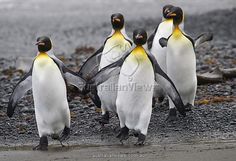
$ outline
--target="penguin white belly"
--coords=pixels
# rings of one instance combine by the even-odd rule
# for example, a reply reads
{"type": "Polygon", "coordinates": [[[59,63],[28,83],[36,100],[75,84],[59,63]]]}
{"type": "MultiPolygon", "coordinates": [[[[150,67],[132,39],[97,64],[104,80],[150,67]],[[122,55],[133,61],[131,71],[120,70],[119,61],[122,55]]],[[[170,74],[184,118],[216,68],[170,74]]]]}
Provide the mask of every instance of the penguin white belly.
{"type": "Polygon", "coordinates": [[[32,85],[34,102],[35,108],[36,120],[39,133],[40,137],[42,136],[54,134],[58,134],[66,127],[64,126],[70,127],[70,113],[68,104],[67,100],[66,87],[65,82],[58,67],[55,63],[50,57],[46,56],[39,56],[35,59],[34,63],[32,75],[32,85]]]}
{"type": "Polygon", "coordinates": [[[126,59],[121,69],[121,72],[118,83],[119,90],[118,91],[116,103],[117,107],[117,111],[119,118],[121,127],[127,126],[129,129],[133,129],[139,131],[143,134],[146,135],[151,116],[152,108],[152,101],[154,85],[154,73],[152,65],[150,61],[147,56],[143,56],[141,59],[135,56],[137,55],[131,53],[126,59]]]}
{"type": "Polygon", "coordinates": [[[173,24],[172,20],[166,20],[159,24],[156,34],[154,38],[153,43],[151,50],[152,55],[153,54],[161,68],[165,73],[166,71],[166,50],[168,49],[164,48],[166,47],[162,48],[159,43],[159,39],[163,37],[166,38],[167,38],[171,35],[172,31],[173,24]]]}
{"type": "Polygon", "coordinates": [[[189,103],[193,105],[194,102],[197,85],[196,70],[196,59],[194,49],[192,44],[191,41],[184,36],[182,36],[176,40],[174,37],[171,37],[167,45],[167,73],[168,75],[175,85],[180,94],[184,104],[189,103]]]}
{"type": "MultiPolygon", "coordinates": [[[[114,35],[109,39],[108,39],[104,47],[104,49],[101,58],[99,70],[113,63],[121,58],[124,54],[124,53],[130,49],[130,44],[127,40],[126,41],[122,35],[114,35]]],[[[98,95],[101,101],[101,106],[103,114],[104,114],[105,111],[109,111],[116,112],[116,106],[117,90],[116,90],[118,82],[118,76],[113,76],[103,83],[101,84],[97,87],[98,93],[98,95]]]]}

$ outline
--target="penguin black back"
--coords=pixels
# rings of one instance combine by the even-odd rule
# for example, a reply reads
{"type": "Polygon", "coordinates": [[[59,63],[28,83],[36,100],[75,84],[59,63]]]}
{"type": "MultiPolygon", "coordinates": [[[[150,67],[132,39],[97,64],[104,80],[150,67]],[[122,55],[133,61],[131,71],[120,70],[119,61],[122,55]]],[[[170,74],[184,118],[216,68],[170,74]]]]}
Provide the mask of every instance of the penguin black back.
{"type": "Polygon", "coordinates": [[[111,17],[111,23],[113,27],[114,30],[119,30],[123,28],[124,26],[124,19],[123,15],[119,13],[114,13],[116,14],[112,14],[111,17]]]}
{"type": "Polygon", "coordinates": [[[50,38],[46,36],[41,36],[43,37],[38,37],[37,39],[37,43],[36,44],[38,47],[38,51],[41,52],[46,52],[50,50],[51,50],[52,46],[52,44],[50,38]]]}
{"type": "Polygon", "coordinates": [[[143,29],[136,29],[135,31],[134,29],[133,36],[133,40],[136,45],[144,45],[146,43],[147,39],[147,34],[145,30],[143,29]]]}

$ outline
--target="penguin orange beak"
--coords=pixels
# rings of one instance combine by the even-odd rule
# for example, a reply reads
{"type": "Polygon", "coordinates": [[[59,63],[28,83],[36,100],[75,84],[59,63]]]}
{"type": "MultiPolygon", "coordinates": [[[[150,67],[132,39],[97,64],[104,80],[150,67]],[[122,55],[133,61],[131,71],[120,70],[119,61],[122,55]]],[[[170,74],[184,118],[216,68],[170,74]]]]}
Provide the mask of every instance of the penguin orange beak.
{"type": "Polygon", "coordinates": [[[122,21],[118,18],[114,18],[113,21],[113,22],[117,21],[118,22],[122,21]]]}
{"type": "Polygon", "coordinates": [[[142,39],[143,37],[143,36],[139,34],[134,38],[138,39],[142,39]]]}
{"type": "Polygon", "coordinates": [[[45,44],[46,43],[40,41],[38,42],[34,45],[40,46],[44,46],[45,44]]]}
{"type": "Polygon", "coordinates": [[[171,12],[166,15],[169,17],[175,17],[176,15],[176,13],[173,13],[171,12]]]}

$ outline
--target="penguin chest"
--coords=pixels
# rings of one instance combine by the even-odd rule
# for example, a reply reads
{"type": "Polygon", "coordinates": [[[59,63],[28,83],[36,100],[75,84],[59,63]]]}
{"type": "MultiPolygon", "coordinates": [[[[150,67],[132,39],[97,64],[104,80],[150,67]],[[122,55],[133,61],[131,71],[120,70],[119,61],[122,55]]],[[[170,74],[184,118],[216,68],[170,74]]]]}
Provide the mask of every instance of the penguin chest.
{"type": "Polygon", "coordinates": [[[100,69],[101,69],[120,59],[124,54],[127,51],[131,48],[131,46],[130,44],[124,37],[121,33],[115,33],[112,37],[107,40],[104,46],[104,51],[103,49],[100,65],[100,69]]]}
{"type": "Polygon", "coordinates": [[[118,84],[118,88],[119,88],[117,96],[116,104],[117,108],[117,112],[121,123],[126,125],[129,129],[133,129],[141,131],[142,133],[146,135],[148,126],[150,120],[152,108],[152,102],[154,83],[154,73],[152,65],[149,59],[146,54],[146,53],[134,51],[127,57],[122,66],[118,84]]]}
{"type": "Polygon", "coordinates": [[[196,64],[196,60],[195,55],[194,48],[192,43],[181,31],[177,30],[178,31],[174,31],[172,35],[169,39],[167,46],[167,53],[169,64],[174,63],[175,63],[176,66],[182,67],[187,69],[188,68],[193,68],[195,69],[196,64]]]}
{"type": "Polygon", "coordinates": [[[166,20],[161,23],[158,28],[156,34],[154,38],[152,47],[151,52],[153,54],[161,68],[166,72],[166,48],[162,48],[159,43],[159,39],[163,37],[166,38],[167,38],[171,35],[172,31],[173,24],[172,20],[166,20]]]}
{"type": "Polygon", "coordinates": [[[191,41],[181,33],[174,33],[169,39],[167,46],[167,73],[168,75],[172,80],[175,84],[178,90],[189,88],[191,88],[196,85],[196,61],[194,49],[191,41]]]}
{"type": "Polygon", "coordinates": [[[127,88],[127,94],[131,97],[140,95],[146,95],[147,93],[151,93],[151,96],[153,91],[154,78],[154,74],[153,67],[146,53],[141,52],[137,50],[138,51],[134,51],[127,57],[122,66],[119,79],[119,88],[127,88]]]}
{"type": "Polygon", "coordinates": [[[160,24],[158,27],[157,32],[156,30],[156,34],[153,41],[154,48],[157,47],[158,47],[162,48],[159,43],[159,39],[163,37],[166,38],[167,38],[171,35],[173,26],[173,21],[171,20],[168,20],[164,21],[161,23],[160,24]]]}
{"type": "Polygon", "coordinates": [[[35,107],[38,108],[46,108],[50,109],[61,104],[62,104],[62,102],[66,100],[66,89],[65,82],[58,67],[52,59],[48,56],[44,55],[44,56],[40,55],[35,59],[33,68],[32,77],[32,82],[33,92],[35,107]]]}

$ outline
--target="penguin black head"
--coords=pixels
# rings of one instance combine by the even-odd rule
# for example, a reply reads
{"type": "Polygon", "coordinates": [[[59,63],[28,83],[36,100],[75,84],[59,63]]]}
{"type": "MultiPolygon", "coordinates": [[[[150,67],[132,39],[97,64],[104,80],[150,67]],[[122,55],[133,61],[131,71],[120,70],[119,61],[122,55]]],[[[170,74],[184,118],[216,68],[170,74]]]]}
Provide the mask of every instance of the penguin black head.
{"type": "Polygon", "coordinates": [[[38,47],[38,51],[41,52],[46,52],[50,50],[51,50],[52,46],[52,44],[50,38],[46,36],[41,36],[43,37],[38,37],[37,39],[37,43],[36,44],[38,47]]]}
{"type": "Polygon", "coordinates": [[[114,13],[116,14],[112,14],[111,17],[111,23],[113,27],[114,30],[119,30],[123,28],[124,24],[124,19],[123,15],[119,13],[114,13]]]}
{"type": "Polygon", "coordinates": [[[144,45],[146,43],[147,39],[147,34],[145,30],[143,29],[136,29],[135,31],[134,29],[133,36],[133,40],[135,44],[139,46],[140,45],[144,45]]]}
{"type": "Polygon", "coordinates": [[[179,7],[173,7],[169,10],[171,11],[167,14],[167,17],[172,18],[173,18],[173,21],[174,25],[179,25],[183,20],[183,10],[179,7]]]}
{"type": "Polygon", "coordinates": [[[171,8],[175,6],[171,5],[165,5],[163,8],[163,17],[167,19],[170,19],[170,17],[167,17],[167,15],[170,11],[171,8]]]}

